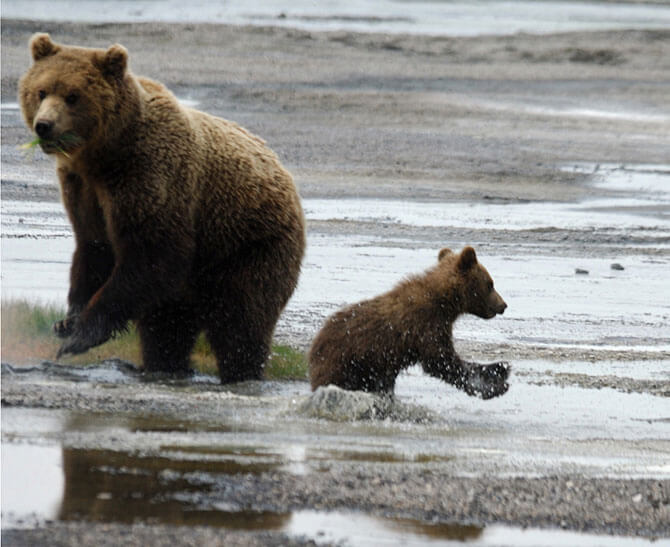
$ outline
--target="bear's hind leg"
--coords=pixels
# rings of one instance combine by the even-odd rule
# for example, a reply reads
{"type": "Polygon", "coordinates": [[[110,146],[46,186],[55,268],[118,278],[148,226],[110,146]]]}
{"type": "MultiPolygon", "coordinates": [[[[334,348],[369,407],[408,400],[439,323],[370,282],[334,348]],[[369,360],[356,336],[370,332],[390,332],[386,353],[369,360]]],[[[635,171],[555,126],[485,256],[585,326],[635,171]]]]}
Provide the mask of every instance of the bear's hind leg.
{"type": "Polygon", "coordinates": [[[162,306],[149,312],[137,322],[142,348],[143,366],[145,371],[154,372],[164,372],[182,375],[190,373],[190,355],[200,328],[186,306],[175,304],[162,306]]]}
{"type": "Polygon", "coordinates": [[[230,328],[223,328],[220,323],[217,328],[211,328],[207,330],[207,335],[216,357],[222,384],[251,380],[259,380],[263,378],[264,367],[270,351],[270,342],[266,333],[267,329],[263,332],[253,332],[244,322],[244,318],[231,324],[230,328]]]}
{"type": "Polygon", "coordinates": [[[222,384],[254,379],[262,379],[266,360],[269,356],[274,328],[281,313],[297,284],[304,243],[302,238],[280,238],[256,243],[233,256],[218,270],[210,270],[209,277],[202,278],[201,289],[202,308],[209,310],[205,324],[206,333],[216,357],[222,384]]]}

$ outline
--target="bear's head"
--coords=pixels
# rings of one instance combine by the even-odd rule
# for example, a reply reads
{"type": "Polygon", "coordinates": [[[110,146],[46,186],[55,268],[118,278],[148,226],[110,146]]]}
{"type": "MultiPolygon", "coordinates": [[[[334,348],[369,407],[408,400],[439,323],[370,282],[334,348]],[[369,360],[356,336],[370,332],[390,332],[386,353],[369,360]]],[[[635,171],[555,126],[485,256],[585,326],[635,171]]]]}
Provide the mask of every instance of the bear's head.
{"type": "Polygon", "coordinates": [[[73,47],[54,43],[48,34],[35,34],[29,44],[34,63],[19,82],[19,100],[25,121],[39,139],[40,146],[47,153],[72,154],[94,140],[99,139],[109,131],[108,125],[114,123],[112,118],[118,110],[122,95],[121,90],[127,70],[128,53],[121,45],[113,45],[108,50],[73,47]]]}
{"type": "Polygon", "coordinates": [[[474,249],[469,246],[463,249],[460,254],[455,254],[449,249],[445,248],[440,251],[438,257],[440,269],[443,269],[449,278],[455,281],[462,302],[460,312],[469,313],[488,320],[498,314],[503,314],[507,305],[495,288],[492,278],[484,266],[479,263],[474,249]]]}

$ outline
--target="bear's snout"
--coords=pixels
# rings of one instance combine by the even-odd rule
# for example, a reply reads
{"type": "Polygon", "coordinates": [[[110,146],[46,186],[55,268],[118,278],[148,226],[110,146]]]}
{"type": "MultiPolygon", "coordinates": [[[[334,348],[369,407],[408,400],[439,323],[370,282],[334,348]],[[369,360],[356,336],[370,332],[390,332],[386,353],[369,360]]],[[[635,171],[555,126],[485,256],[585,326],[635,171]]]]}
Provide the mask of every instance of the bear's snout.
{"type": "Polygon", "coordinates": [[[507,307],[506,303],[500,295],[494,290],[491,295],[491,308],[493,312],[493,315],[499,314],[502,315],[507,307]]]}
{"type": "Polygon", "coordinates": [[[35,124],[35,132],[40,138],[45,139],[50,139],[53,133],[53,129],[55,124],[52,120],[38,119],[35,124]]]}

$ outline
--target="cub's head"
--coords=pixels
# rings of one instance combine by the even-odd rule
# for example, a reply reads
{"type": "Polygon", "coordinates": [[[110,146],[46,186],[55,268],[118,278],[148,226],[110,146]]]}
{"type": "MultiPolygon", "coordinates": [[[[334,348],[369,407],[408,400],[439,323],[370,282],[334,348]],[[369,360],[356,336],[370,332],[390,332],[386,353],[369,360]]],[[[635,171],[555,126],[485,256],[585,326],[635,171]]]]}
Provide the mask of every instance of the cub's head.
{"type": "Polygon", "coordinates": [[[28,126],[36,135],[44,152],[71,154],[91,141],[104,135],[119,106],[119,92],[127,70],[128,53],[121,45],[113,45],[108,50],[72,47],[54,43],[48,34],[35,34],[30,42],[33,64],[21,79],[19,85],[19,99],[24,118],[28,126]]]}
{"type": "Polygon", "coordinates": [[[463,249],[459,255],[446,248],[442,249],[439,253],[438,258],[440,265],[448,270],[448,275],[455,277],[455,282],[459,288],[459,293],[464,300],[461,307],[461,312],[470,313],[487,320],[498,314],[503,314],[507,306],[505,302],[495,289],[492,279],[485,267],[479,263],[474,249],[468,246],[463,249]]]}

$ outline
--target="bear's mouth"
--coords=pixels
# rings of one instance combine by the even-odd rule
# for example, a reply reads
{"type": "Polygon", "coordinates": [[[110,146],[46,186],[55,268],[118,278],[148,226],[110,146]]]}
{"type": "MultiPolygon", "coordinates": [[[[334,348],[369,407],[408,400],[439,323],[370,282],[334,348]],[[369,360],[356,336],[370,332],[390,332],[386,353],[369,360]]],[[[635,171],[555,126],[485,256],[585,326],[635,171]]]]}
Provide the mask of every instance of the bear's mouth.
{"type": "Polygon", "coordinates": [[[479,316],[480,317],[484,319],[491,319],[495,317],[499,314],[502,314],[504,310],[497,309],[493,308],[488,308],[484,310],[483,311],[479,316]]]}
{"type": "Polygon", "coordinates": [[[47,154],[58,153],[64,154],[66,156],[77,148],[82,141],[82,139],[73,133],[67,132],[54,139],[39,139],[39,144],[42,150],[47,154]]]}

